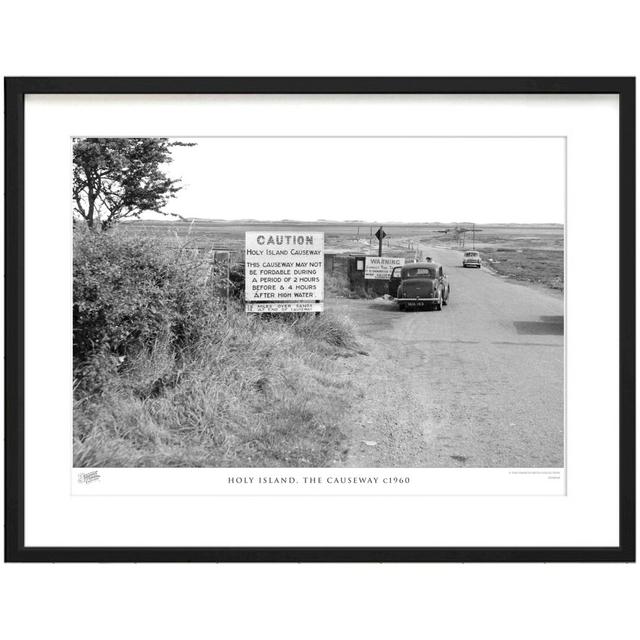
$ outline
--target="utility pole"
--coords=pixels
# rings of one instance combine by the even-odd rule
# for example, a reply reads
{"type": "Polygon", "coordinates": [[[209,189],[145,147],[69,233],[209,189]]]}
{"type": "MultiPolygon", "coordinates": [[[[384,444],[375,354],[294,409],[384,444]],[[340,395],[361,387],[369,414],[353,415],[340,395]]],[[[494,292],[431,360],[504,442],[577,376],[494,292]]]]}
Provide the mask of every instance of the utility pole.
{"type": "Polygon", "coordinates": [[[472,247],[475,251],[475,223],[473,223],[473,239],[472,241],[473,245],[472,247]]]}

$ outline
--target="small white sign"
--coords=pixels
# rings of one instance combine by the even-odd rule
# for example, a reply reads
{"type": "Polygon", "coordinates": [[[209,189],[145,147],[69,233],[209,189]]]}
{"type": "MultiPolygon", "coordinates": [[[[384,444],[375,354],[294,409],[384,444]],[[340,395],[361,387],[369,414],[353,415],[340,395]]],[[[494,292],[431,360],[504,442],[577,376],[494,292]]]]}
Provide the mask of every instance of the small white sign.
{"type": "Polygon", "coordinates": [[[320,312],[324,310],[324,302],[280,302],[258,303],[246,302],[246,312],[269,313],[298,312],[320,312]]]}
{"type": "Polygon", "coordinates": [[[393,268],[404,265],[406,259],[399,257],[390,257],[366,256],[365,261],[365,279],[375,279],[388,280],[391,276],[393,268]]]}
{"type": "Polygon", "coordinates": [[[321,311],[324,298],[324,233],[279,230],[272,232],[245,232],[245,295],[247,312],[306,312],[321,311]]]}

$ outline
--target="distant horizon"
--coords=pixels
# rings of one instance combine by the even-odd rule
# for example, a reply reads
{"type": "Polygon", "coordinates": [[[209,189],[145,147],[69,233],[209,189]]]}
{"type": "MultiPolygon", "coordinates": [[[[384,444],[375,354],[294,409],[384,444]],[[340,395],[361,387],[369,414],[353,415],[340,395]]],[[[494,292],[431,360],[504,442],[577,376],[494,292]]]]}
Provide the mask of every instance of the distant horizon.
{"type": "Polygon", "coordinates": [[[257,224],[262,225],[277,224],[310,225],[324,224],[328,225],[395,226],[433,226],[450,227],[455,225],[498,226],[552,226],[563,227],[565,222],[475,222],[466,220],[425,222],[413,221],[406,222],[377,220],[373,221],[363,220],[333,220],[325,219],[305,220],[281,219],[260,220],[253,218],[241,218],[237,219],[196,217],[190,218],[178,218],[167,215],[159,217],[121,220],[125,223],[170,223],[174,224],[195,223],[257,224]]]}

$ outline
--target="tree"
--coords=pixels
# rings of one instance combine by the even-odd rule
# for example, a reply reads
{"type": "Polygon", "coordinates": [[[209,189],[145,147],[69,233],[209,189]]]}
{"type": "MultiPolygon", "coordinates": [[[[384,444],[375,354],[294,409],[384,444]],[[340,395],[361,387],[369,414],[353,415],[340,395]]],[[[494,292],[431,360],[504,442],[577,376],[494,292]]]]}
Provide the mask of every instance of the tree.
{"type": "Polygon", "coordinates": [[[193,143],[171,142],[166,138],[83,138],[73,141],[73,189],[74,213],[86,221],[89,227],[94,228],[98,223],[104,231],[122,218],[134,217],[139,218],[142,212],[151,211],[165,215],[177,215],[163,210],[181,188],[179,179],[171,179],[164,172],[161,166],[172,161],[171,146],[193,146],[193,143]]]}

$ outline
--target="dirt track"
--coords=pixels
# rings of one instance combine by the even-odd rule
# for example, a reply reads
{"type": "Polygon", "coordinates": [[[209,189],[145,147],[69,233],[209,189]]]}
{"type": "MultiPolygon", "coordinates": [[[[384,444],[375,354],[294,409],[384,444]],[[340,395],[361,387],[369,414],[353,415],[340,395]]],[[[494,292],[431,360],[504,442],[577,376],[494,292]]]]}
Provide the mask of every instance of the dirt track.
{"type": "Polygon", "coordinates": [[[364,394],[363,413],[345,429],[349,442],[346,466],[354,467],[488,467],[557,467],[563,465],[563,419],[564,321],[562,297],[556,293],[507,281],[484,270],[461,268],[461,253],[445,249],[429,249],[429,256],[444,265],[451,287],[450,303],[440,312],[428,310],[399,311],[394,301],[329,299],[326,307],[348,315],[358,326],[370,355],[352,359],[353,372],[364,394]]]}

